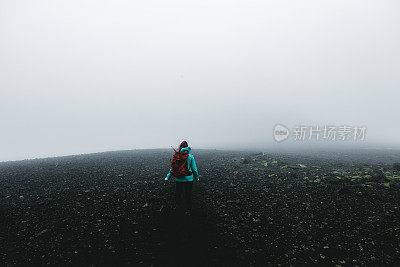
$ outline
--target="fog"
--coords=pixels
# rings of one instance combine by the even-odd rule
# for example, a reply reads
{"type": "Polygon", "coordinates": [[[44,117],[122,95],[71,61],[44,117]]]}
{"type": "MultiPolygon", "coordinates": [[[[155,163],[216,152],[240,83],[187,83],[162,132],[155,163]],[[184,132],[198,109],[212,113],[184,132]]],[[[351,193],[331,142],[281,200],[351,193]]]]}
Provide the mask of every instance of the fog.
{"type": "MultiPolygon", "coordinates": [[[[266,148],[279,146],[272,138],[272,129],[277,122],[292,128],[296,125],[363,125],[367,126],[366,145],[398,146],[400,142],[399,107],[400,91],[400,4],[397,0],[287,1],[251,1],[247,0],[199,1],[161,1],[157,0],[137,1],[76,1],[21,1],[0,1],[0,161],[125,149],[166,148],[186,139],[193,148],[266,148]]],[[[313,142],[302,142],[302,146],[310,146],[313,142]]],[[[349,141],[345,145],[357,143],[349,141]]]]}

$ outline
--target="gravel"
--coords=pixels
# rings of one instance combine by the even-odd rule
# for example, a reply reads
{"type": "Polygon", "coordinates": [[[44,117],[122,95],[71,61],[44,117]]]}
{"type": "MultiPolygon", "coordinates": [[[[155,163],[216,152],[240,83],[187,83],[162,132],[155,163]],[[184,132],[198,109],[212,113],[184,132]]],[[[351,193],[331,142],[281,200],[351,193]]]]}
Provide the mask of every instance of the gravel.
{"type": "Polygon", "coordinates": [[[201,178],[193,187],[193,212],[189,215],[174,208],[174,181],[162,181],[169,169],[170,150],[136,150],[0,163],[0,232],[0,258],[3,266],[42,265],[162,265],[186,266],[191,265],[305,265],[309,264],[332,265],[400,265],[400,170],[395,166],[400,160],[400,153],[393,151],[350,151],[318,153],[269,153],[193,149],[201,178]]]}

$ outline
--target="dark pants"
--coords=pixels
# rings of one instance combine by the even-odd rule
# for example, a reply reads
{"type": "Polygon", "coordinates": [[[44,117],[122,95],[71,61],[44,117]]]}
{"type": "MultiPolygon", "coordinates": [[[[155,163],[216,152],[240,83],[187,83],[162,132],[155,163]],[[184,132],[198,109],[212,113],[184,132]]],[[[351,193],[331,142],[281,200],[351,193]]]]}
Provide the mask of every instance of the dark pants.
{"type": "Polygon", "coordinates": [[[176,192],[175,196],[176,202],[178,206],[186,206],[186,208],[190,210],[192,205],[191,201],[192,189],[193,181],[187,182],[177,182],[176,180],[176,192]],[[182,202],[184,198],[184,203],[182,203],[182,202]]]}

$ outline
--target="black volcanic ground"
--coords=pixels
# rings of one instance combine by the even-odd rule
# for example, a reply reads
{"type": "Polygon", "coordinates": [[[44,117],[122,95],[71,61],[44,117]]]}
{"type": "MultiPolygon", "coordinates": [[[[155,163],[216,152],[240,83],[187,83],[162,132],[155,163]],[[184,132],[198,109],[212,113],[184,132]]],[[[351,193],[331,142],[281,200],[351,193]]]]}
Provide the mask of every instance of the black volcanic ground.
{"type": "Polygon", "coordinates": [[[400,265],[400,165],[400,152],[391,150],[373,150],[288,154],[202,150],[193,149],[200,175],[200,183],[195,183],[193,189],[194,208],[191,217],[174,210],[174,181],[163,182],[173,150],[149,150],[127,151],[13,162],[0,163],[0,233],[0,265],[67,265],[71,266],[138,265],[172,265],[176,266],[207,265],[245,266],[250,265],[302,265],[314,263],[324,265],[400,265]]]}

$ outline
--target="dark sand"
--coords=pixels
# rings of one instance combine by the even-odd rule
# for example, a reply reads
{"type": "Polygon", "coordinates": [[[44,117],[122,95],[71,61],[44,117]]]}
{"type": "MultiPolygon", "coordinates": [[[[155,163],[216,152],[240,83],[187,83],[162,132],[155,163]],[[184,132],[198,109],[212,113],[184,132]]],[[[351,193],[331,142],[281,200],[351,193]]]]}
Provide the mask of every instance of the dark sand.
{"type": "Polygon", "coordinates": [[[0,163],[0,245],[0,265],[67,265],[71,266],[138,265],[170,265],[179,266],[202,265],[303,265],[310,264],[333,265],[400,265],[400,171],[392,165],[400,161],[400,151],[386,150],[362,150],[358,151],[293,153],[289,154],[199,150],[193,149],[202,180],[193,187],[193,211],[190,217],[174,210],[174,181],[164,182],[163,179],[168,171],[171,150],[145,150],[113,152],[45,159],[0,163]]]}

